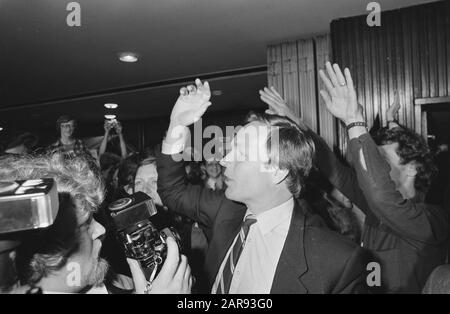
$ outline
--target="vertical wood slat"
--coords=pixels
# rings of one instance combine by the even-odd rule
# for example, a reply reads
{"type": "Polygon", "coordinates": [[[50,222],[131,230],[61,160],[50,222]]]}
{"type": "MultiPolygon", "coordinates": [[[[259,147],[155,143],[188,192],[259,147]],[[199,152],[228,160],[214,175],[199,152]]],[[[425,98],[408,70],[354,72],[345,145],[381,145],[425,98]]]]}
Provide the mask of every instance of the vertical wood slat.
{"type": "Polygon", "coordinates": [[[387,90],[385,101],[381,104],[383,105],[382,112],[383,113],[382,125],[384,125],[387,123],[385,113],[389,105],[393,102],[394,98],[394,91],[397,91],[396,83],[398,79],[396,70],[395,65],[398,61],[395,58],[395,50],[396,26],[392,19],[388,19],[385,23],[386,29],[383,36],[387,37],[386,57],[387,77],[387,90]]]}
{"type": "Polygon", "coordinates": [[[429,45],[424,43],[428,43],[427,22],[427,10],[425,9],[419,11],[419,45],[420,53],[421,71],[421,75],[422,87],[421,92],[422,98],[426,98],[430,97],[429,80],[429,61],[428,63],[429,55],[429,45]]]}
{"type": "MultiPolygon", "coordinates": [[[[402,107],[399,117],[401,123],[423,134],[421,108],[414,106],[414,98],[441,97],[449,96],[450,88],[450,34],[450,1],[440,1],[392,11],[383,12],[383,22],[381,27],[369,27],[362,22],[363,16],[341,19],[332,22],[331,33],[336,62],[347,65],[353,69],[352,73],[356,81],[360,102],[363,97],[367,121],[370,127],[377,114],[380,114],[382,122],[385,122],[384,113],[393,100],[394,90],[398,90],[402,107]],[[354,43],[360,40],[356,27],[363,33],[362,44],[354,43]],[[353,29],[347,29],[345,34],[342,29],[348,26],[349,21],[353,21],[353,29]],[[362,61],[364,72],[359,69],[362,61]],[[365,77],[360,77],[363,72],[365,77]]],[[[345,148],[340,144],[341,149],[345,148]]]]}
{"type": "MultiPolygon", "coordinates": [[[[336,144],[336,119],[329,113],[323,100],[319,94],[318,99],[318,103],[319,129],[321,137],[323,138],[330,147],[334,147],[336,144]]],[[[325,35],[323,36],[319,36],[315,38],[316,46],[316,65],[317,72],[322,69],[323,71],[325,68],[325,62],[332,60],[331,51],[331,40],[329,35],[325,35]]],[[[325,89],[324,85],[322,81],[318,75],[316,76],[317,82],[317,87],[318,91],[325,89]]]]}
{"type": "Polygon", "coordinates": [[[438,73],[437,66],[438,68],[437,59],[437,39],[436,32],[437,34],[436,24],[436,20],[439,13],[434,10],[430,7],[426,12],[427,13],[426,20],[426,27],[428,42],[431,44],[427,45],[428,47],[428,53],[429,75],[429,97],[438,97],[438,83],[439,85],[438,73]]]}
{"type": "Polygon", "coordinates": [[[281,93],[283,89],[282,71],[281,54],[281,46],[277,45],[273,45],[268,47],[268,86],[272,86],[276,89],[281,93]]]}
{"type": "Polygon", "coordinates": [[[450,2],[448,1],[447,0],[445,6],[444,10],[446,19],[445,18],[446,27],[444,28],[446,31],[446,49],[447,55],[446,60],[447,64],[446,69],[447,67],[447,95],[445,96],[450,96],[450,2]]]}
{"type": "Polygon", "coordinates": [[[287,102],[292,108],[296,114],[301,116],[303,114],[300,110],[299,105],[299,92],[298,83],[299,79],[298,75],[297,58],[297,49],[295,43],[288,42],[282,44],[282,50],[283,80],[283,87],[282,94],[287,102]]]}
{"type": "MultiPolygon", "coordinates": [[[[438,11],[436,18],[436,22],[437,40],[436,38],[437,46],[437,61],[436,67],[437,65],[438,87],[437,85],[438,91],[438,96],[442,97],[447,95],[446,86],[447,82],[446,71],[446,67],[441,65],[447,64],[448,60],[446,58],[446,50],[445,46],[446,38],[446,31],[448,34],[449,30],[446,27],[445,15],[445,11],[438,11]]],[[[450,28],[450,24],[447,24],[449,28],[450,28]]]]}
{"type": "Polygon", "coordinates": [[[400,88],[401,94],[400,100],[402,105],[403,120],[400,120],[403,124],[413,129],[414,103],[414,92],[413,69],[412,65],[414,61],[413,36],[410,23],[412,10],[408,10],[400,12],[401,18],[401,22],[399,35],[400,37],[399,44],[402,48],[398,49],[403,51],[403,54],[399,54],[399,60],[398,62],[402,64],[402,74],[401,76],[402,84],[400,88]]]}
{"type": "Polygon", "coordinates": [[[316,91],[315,76],[314,53],[314,44],[312,39],[298,41],[298,59],[299,71],[300,101],[302,117],[307,124],[315,131],[317,131],[317,108],[316,91]]]}

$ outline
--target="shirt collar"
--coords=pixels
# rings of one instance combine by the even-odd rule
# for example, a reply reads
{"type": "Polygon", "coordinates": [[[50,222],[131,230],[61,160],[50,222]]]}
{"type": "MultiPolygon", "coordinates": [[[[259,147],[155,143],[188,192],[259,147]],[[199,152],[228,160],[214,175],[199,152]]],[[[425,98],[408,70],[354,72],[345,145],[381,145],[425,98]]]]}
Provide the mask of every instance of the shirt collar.
{"type": "Polygon", "coordinates": [[[294,206],[294,199],[291,197],[290,199],[283,203],[258,215],[253,214],[250,210],[247,209],[244,220],[250,215],[254,216],[258,221],[254,224],[258,226],[263,235],[268,233],[281,224],[285,221],[291,218],[294,206]]]}

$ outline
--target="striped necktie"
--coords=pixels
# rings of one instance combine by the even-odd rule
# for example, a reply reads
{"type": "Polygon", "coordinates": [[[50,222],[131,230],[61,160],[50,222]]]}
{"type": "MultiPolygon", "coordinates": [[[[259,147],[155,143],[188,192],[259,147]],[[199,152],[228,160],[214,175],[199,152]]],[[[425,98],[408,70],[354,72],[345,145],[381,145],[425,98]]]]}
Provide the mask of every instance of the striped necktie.
{"type": "Polygon", "coordinates": [[[242,252],[249,230],[251,225],[255,223],[257,220],[253,218],[254,216],[250,215],[245,218],[242,224],[240,231],[234,244],[226,261],[217,289],[216,294],[228,294],[236,265],[242,252]]]}

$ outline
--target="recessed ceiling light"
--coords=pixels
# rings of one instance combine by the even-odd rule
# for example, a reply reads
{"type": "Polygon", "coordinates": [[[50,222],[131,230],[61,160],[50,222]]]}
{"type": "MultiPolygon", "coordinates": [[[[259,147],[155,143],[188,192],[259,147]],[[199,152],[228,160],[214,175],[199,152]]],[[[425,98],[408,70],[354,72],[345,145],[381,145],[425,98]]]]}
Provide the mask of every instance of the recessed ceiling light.
{"type": "Polygon", "coordinates": [[[220,90],[213,90],[212,93],[213,96],[220,96],[224,93],[220,90]]]}
{"type": "Polygon", "coordinates": [[[108,114],[104,116],[106,119],[115,119],[116,117],[117,116],[112,114],[108,114]]]}
{"type": "Polygon", "coordinates": [[[0,131],[4,130],[3,129],[3,127],[0,127],[0,131]]]}
{"type": "Polygon", "coordinates": [[[130,52],[124,52],[119,55],[119,58],[121,61],[129,63],[136,62],[138,61],[138,55],[134,53],[130,52]]]}
{"type": "Polygon", "coordinates": [[[107,103],[103,105],[105,106],[104,107],[108,109],[116,109],[118,106],[118,104],[114,103],[107,103]]]}

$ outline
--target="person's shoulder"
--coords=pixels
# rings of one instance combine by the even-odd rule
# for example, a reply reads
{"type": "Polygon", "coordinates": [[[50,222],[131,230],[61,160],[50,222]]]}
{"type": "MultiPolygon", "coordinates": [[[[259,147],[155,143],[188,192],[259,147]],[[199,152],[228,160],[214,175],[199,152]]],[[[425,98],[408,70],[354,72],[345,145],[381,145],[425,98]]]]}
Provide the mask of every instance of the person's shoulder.
{"type": "Polygon", "coordinates": [[[447,265],[442,265],[434,269],[427,281],[424,287],[423,292],[425,294],[450,294],[450,265],[446,264],[447,265]]]}
{"type": "Polygon", "coordinates": [[[325,261],[330,260],[330,261],[335,260],[345,261],[354,255],[362,253],[362,249],[358,244],[346,237],[336,232],[329,229],[321,217],[316,214],[306,213],[305,216],[306,221],[305,224],[305,245],[310,253],[325,261]]]}
{"type": "Polygon", "coordinates": [[[315,247],[320,251],[327,252],[327,250],[332,250],[335,254],[346,255],[353,254],[354,251],[361,247],[360,246],[346,237],[336,232],[329,229],[323,221],[318,215],[308,215],[307,218],[307,222],[305,234],[306,240],[310,242],[315,247]]]}

